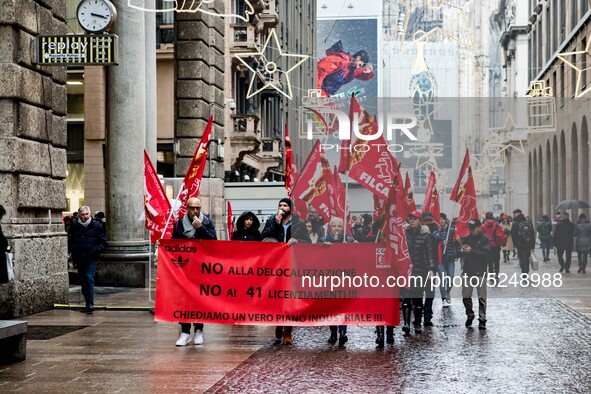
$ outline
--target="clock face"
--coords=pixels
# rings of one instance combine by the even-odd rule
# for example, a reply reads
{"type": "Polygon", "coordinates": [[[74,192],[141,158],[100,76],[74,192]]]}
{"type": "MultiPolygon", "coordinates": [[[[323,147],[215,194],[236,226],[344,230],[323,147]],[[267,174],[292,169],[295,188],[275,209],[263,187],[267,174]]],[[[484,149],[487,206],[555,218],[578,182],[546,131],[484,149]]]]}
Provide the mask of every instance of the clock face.
{"type": "Polygon", "coordinates": [[[79,5],[77,9],[77,18],[79,23],[82,27],[85,30],[92,33],[99,33],[109,28],[113,23],[116,16],[116,10],[112,3],[107,0],[83,0],[79,5]]]}

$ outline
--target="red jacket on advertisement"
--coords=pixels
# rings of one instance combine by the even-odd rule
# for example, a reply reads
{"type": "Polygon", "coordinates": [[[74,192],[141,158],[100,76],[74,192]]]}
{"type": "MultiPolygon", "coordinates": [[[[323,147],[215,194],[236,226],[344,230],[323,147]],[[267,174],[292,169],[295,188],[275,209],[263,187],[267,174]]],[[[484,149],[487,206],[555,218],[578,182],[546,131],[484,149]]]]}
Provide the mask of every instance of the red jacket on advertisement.
{"type": "Polygon", "coordinates": [[[317,65],[317,89],[321,89],[323,96],[335,95],[342,85],[348,83],[354,79],[364,80],[364,81],[372,79],[374,75],[373,69],[368,69],[364,67],[355,68],[351,67],[353,63],[353,56],[345,52],[331,49],[326,51],[327,56],[319,61],[317,65]]]}

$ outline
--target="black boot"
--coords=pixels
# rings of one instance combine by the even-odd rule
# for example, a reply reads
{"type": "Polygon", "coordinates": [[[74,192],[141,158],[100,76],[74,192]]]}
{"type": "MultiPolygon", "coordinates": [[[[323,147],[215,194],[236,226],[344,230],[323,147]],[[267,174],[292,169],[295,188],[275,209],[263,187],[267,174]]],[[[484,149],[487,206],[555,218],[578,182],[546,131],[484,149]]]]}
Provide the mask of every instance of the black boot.
{"type": "Polygon", "coordinates": [[[376,331],[377,337],[375,342],[376,342],[378,348],[383,348],[384,346],[384,326],[376,326],[376,331]]]}
{"type": "Polygon", "coordinates": [[[387,326],[386,331],[386,343],[389,344],[393,344],[394,342],[394,326],[387,326]]]}
{"type": "Polygon", "coordinates": [[[415,304],[414,315],[414,319],[413,326],[414,324],[415,333],[421,333],[422,331],[422,326],[423,308],[420,306],[416,306],[415,304]]]}
{"type": "Polygon", "coordinates": [[[402,308],[403,322],[403,326],[402,330],[407,336],[410,332],[410,326],[411,306],[409,305],[403,305],[402,308]]]}
{"type": "Polygon", "coordinates": [[[337,340],[337,327],[335,326],[330,326],[330,333],[331,333],[329,338],[328,341],[329,344],[336,344],[337,340]]]}

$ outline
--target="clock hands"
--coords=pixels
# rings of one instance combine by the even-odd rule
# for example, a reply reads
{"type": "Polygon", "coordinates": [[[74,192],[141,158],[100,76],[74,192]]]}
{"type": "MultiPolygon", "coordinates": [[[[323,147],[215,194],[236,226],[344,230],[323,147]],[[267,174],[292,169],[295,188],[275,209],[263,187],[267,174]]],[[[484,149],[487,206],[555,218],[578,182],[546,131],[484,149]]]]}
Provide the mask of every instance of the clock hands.
{"type": "Polygon", "coordinates": [[[102,18],[107,19],[107,16],[99,14],[93,13],[90,14],[93,16],[102,18]]]}

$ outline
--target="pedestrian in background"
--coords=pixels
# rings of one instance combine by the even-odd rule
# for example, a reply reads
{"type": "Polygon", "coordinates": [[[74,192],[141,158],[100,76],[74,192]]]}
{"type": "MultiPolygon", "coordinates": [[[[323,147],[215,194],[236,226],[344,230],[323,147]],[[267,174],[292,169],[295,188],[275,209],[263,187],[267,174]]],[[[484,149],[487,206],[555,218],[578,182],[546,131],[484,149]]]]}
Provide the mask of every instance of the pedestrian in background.
{"type": "Polygon", "coordinates": [[[553,227],[548,215],[543,215],[541,219],[538,223],[536,229],[538,233],[538,237],[540,241],[543,259],[544,262],[549,261],[549,257],[550,247],[552,240],[552,227],[553,227]]]}
{"type": "Polygon", "coordinates": [[[591,252],[591,224],[587,218],[585,214],[580,214],[579,219],[575,227],[574,233],[575,239],[575,248],[577,252],[578,262],[579,268],[578,273],[586,274],[586,267],[589,253],[591,252]]]}
{"type": "Polygon", "coordinates": [[[259,229],[260,227],[260,222],[257,216],[253,212],[249,211],[244,211],[236,221],[236,229],[232,236],[231,240],[252,241],[261,241],[262,237],[259,229]]]}
{"type": "Polygon", "coordinates": [[[570,273],[570,269],[573,249],[574,234],[575,226],[570,220],[567,211],[562,214],[562,219],[557,223],[553,237],[553,242],[557,250],[558,258],[560,266],[560,272],[570,273]]]}
{"type": "MultiPolygon", "coordinates": [[[[172,239],[193,239],[216,240],[217,238],[214,225],[210,218],[204,215],[201,210],[201,201],[197,198],[188,198],[186,205],[186,214],[174,222],[172,239]]],[[[179,323],[181,326],[181,333],[179,338],[176,343],[176,346],[187,346],[191,341],[191,337],[190,333],[191,327],[191,323],[184,323],[179,323]]],[[[196,345],[203,345],[203,323],[193,323],[195,334],[192,342],[196,345]]]]}
{"type": "Polygon", "coordinates": [[[472,294],[476,287],[479,306],[478,314],[479,318],[479,329],[486,330],[487,285],[484,277],[487,271],[488,261],[490,258],[490,239],[482,232],[480,219],[473,219],[468,222],[468,227],[470,231],[469,235],[462,239],[460,252],[463,256],[464,261],[463,268],[463,282],[462,295],[467,317],[465,324],[466,328],[471,326],[475,316],[473,309],[472,294]]]}
{"type": "MultiPolygon", "coordinates": [[[[8,250],[8,242],[6,238],[3,233],[1,225],[0,226],[0,283],[8,283],[8,270],[6,257],[6,253],[8,250]]],[[[5,208],[0,204],[0,221],[5,216],[6,212],[5,208]]]]}
{"type": "Polygon", "coordinates": [[[442,259],[441,264],[438,265],[438,272],[441,278],[440,291],[442,302],[442,307],[449,307],[451,304],[451,293],[455,268],[456,251],[458,252],[454,239],[455,231],[455,226],[449,224],[446,213],[440,213],[440,223],[441,229],[440,234],[442,251],[442,259]]]}
{"type": "Polygon", "coordinates": [[[533,225],[530,220],[525,217],[520,209],[513,210],[514,220],[511,229],[511,234],[514,245],[516,248],[522,275],[529,273],[529,260],[531,253],[535,247],[535,233],[533,225]]]}
{"type": "MultiPolygon", "coordinates": [[[[440,258],[439,247],[441,246],[440,223],[435,223],[432,214],[429,212],[422,212],[422,223],[429,228],[431,237],[433,256],[437,269],[434,274],[438,273],[438,268],[441,263],[440,258]]],[[[435,292],[433,288],[430,288],[428,292],[426,290],[426,295],[423,312],[424,316],[424,326],[429,327],[433,326],[432,320],[433,312],[433,303],[435,292]]]]}
{"type": "Polygon", "coordinates": [[[97,263],[100,253],[104,251],[106,247],[106,237],[104,228],[101,222],[92,218],[90,209],[87,205],[78,209],[78,218],[72,221],[69,233],[68,244],[68,248],[74,266],[77,270],[81,281],[81,290],[85,299],[86,307],[80,312],[92,314],[94,310],[94,279],[97,263]]]}
{"type": "Polygon", "coordinates": [[[499,223],[494,218],[493,213],[489,211],[485,215],[485,223],[481,227],[483,233],[489,238],[490,244],[490,256],[488,272],[493,274],[497,281],[500,269],[500,259],[501,247],[506,245],[507,237],[499,223]]]}
{"type": "Polygon", "coordinates": [[[504,214],[502,217],[501,226],[504,232],[507,236],[507,243],[502,247],[504,262],[507,263],[509,262],[511,252],[514,252],[514,246],[513,241],[511,235],[511,220],[509,215],[504,214]]]}

